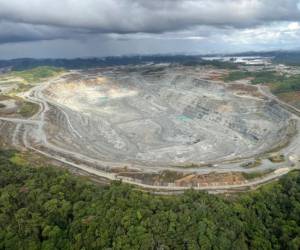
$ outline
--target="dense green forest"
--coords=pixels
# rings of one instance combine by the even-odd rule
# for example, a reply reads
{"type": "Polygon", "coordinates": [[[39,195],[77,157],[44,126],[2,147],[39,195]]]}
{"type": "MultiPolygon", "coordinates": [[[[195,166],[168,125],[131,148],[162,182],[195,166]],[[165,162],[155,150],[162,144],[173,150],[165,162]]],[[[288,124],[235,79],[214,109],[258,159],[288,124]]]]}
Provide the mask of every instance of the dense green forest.
{"type": "Polygon", "coordinates": [[[0,249],[87,249],[240,249],[299,249],[300,243],[300,174],[296,172],[291,173],[275,183],[269,184],[257,191],[229,197],[212,195],[201,192],[189,191],[182,195],[174,196],[160,196],[138,191],[133,187],[117,182],[109,186],[100,186],[80,177],[76,177],[66,171],[51,167],[30,167],[25,164],[17,165],[17,161],[13,160],[15,153],[11,151],[0,151],[0,249]]]}

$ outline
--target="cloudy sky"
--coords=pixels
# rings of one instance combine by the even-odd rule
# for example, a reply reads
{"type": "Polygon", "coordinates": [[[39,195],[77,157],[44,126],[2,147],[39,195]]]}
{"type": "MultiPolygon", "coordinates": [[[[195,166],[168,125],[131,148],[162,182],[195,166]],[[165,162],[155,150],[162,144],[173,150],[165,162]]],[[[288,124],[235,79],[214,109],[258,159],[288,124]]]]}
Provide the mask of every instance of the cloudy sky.
{"type": "Polygon", "coordinates": [[[223,53],[255,50],[300,49],[300,0],[0,0],[0,58],[36,57],[43,58],[49,57],[62,58],[101,56],[116,55],[166,53],[202,54],[219,52],[223,53]]]}

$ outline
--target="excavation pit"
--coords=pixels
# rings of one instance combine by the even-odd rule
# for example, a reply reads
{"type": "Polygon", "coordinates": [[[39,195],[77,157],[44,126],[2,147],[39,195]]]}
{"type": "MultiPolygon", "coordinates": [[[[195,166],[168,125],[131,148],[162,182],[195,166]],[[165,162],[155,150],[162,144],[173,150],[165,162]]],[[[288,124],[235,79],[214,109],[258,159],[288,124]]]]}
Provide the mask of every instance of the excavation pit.
{"type": "Polygon", "coordinates": [[[43,96],[52,107],[47,113],[50,118],[44,128],[49,142],[57,147],[106,162],[108,166],[116,164],[137,164],[141,166],[173,166],[227,161],[232,159],[249,157],[260,154],[269,150],[285,140],[289,131],[291,116],[277,104],[260,95],[256,87],[244,88],[242,92],[231,84],[218,81],[207,80],[207,69],[189,67],[169,66],[153,66],[127,67],[113,68],[89,71],[80,71],[51,84],[41,92],[43,96]]]}

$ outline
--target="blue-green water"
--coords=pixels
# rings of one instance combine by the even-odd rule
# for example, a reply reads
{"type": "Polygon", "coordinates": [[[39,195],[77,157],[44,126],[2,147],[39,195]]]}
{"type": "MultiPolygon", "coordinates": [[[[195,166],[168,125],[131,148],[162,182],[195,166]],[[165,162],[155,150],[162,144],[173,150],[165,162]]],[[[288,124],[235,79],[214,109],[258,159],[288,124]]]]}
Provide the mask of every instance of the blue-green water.
{"type": "Polygon", "coordinates": [[[106,96],[102,97],[100,97],[100,101],[103,102],[109,101],[107,100],[110,99],[106,96]]]}
{"type": "Polygon", "coordinates": [[[188,121],[192,119],[184,115],[179,115],[178,114],[177,119],[183,121],[188,121]]]}

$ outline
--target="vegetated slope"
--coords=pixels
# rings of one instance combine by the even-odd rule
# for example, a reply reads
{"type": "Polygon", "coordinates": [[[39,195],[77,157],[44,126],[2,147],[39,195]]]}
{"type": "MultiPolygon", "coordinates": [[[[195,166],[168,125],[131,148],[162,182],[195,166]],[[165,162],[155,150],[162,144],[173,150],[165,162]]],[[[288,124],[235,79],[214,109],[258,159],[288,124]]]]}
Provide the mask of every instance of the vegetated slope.
{"type": "Polygon", "coordinates": [[[231,71],[224,79],[226,82],[240,80],[246,78],[252,78],[251,83],[254,84],[260,84],[267,83],[280,82],[284,80],[285,78],[285,76],[279,74],[274,71],[265,70],[261,71],[243,71],[239,70],[241,71],[231,71]]]}
{"type": "Polygon", "coordinates": [[[19,77],[25,80],[26,82],[31,83],[35,83],[42,80],[46,78],[53,77],[64,71],[64,69],[63,68],[59,68],[46,66],[41,66],[29,70],[19,71],[12,71],[10,74],[10,75],[19,77]]]}
{"type": "Polygon", "coordinates": [[[1,151],[0,158],[0,249],[158,249],[298,249],[300,242],[300,175],[296,172],[289,174],[278,182],[251,193],[242,195],[233,201],[201,192],[189,191],[183,195],[169,197],[152,195],[137,191],[132,187],[118,183],[114,183],[108,187],[100,187],[85,180],[72,176],[68,172],[47,167],[34,167],[26,166],[26,162],[18,162],[11,151],[1,151]]]}
{"type": "Polygon", "coordinates": [[[265,70],[267,71],[258,71],[254,72],[250,71],[232,71],[223,79],[226,81],[234,81],[243,79],[248,78],[252,78],[251,83],[254,84],[270,84],[271,90],[272,92],[276,94],[290,92],[295,91],[299,91],[300,89],[300,75],[296,74],[297,75],[290,75],[276,73],[275,71],[269,71],[265,70]]]}
{"type": "Polygon", "coordinates": [[[252,84],[267,84],[270,88],[271,92],[277,96],[280,99],[287,103],[292,105],[298,109],[300,106],[300,75],[298,74],[291,75],[283,74],[279,74],[278,72],[266,70],[258,71],[254,72],[250,71],[231,71],[228,75],[224,77],[224,81],[234,81],[243,79],[250,78],[252,84]]]}

